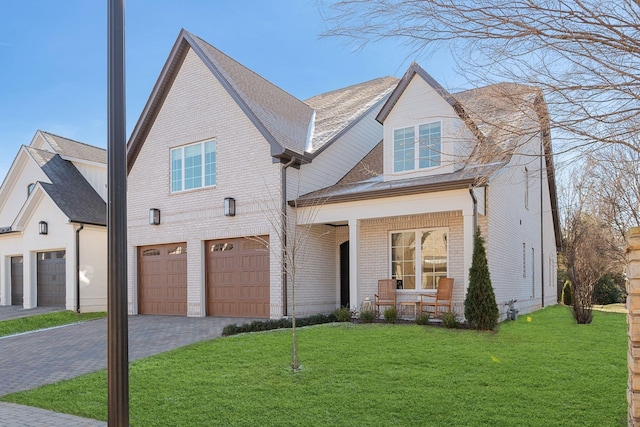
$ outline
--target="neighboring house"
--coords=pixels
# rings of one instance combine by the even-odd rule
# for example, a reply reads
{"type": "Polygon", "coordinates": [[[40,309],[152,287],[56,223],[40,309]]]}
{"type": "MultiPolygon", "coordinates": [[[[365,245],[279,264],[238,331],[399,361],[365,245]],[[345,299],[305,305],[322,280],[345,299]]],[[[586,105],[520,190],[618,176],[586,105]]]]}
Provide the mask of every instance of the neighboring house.
{"type": "Polygon", "coordinates": [[[17,305],[29,308],[40,306],[53,306],[85,312],[106,310],[107,282],[106,186],[107,180],[105,150],[42,131],[37,131],[30,145],[21,147],[0,188],[0,305],[17,305]]]}
{"type": "Polygon", "coordinates": [[[544,104],[537,90],[521,86],[503,85],[450,95],[415,63],[401,80],[391,77],[380,78],[300,101],[197,37],[182,30],[128,142],[128,183],[129,313],[278,318],[291,314],[292,285],[283,272],[283,230],[287,230],[289,250],[296,246],[295,314],[301,315],[330,311],[344,304],[357,309],[367,297],[373,299],[379,278],[397,278],[405,281],[399,299],[415,300],[419,292],[433,292],[439,275],[454,277],[454,306],[460,314],[470,267],[475,219],[487,239],[489,262],[499,304],[517,297],[521,311],[529,311],[544,304],[555,304],[557,218],[550,144],[544,104]],[[500,88],[519,97],[497,103],[500,88]],[[294,245],[303,236],[303,246],[294,245]]]}

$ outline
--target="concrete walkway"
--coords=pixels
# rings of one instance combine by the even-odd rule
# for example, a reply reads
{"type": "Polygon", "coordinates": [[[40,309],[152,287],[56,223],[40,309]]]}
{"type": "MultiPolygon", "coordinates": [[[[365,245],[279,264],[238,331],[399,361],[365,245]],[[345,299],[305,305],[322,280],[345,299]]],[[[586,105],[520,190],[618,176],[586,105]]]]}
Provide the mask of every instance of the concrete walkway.
{"type": "MultiPolygon", "coordinates": [[[[46,330],[0,338],[0,396],[18,391],[30,389],[106,368],[106,319],[98,319],[77,324],[68,325],[46,330]]],[[[197,318],[146,315],[129,317],[129,361],[146,357],[196,342],[221,336],[224,325],[235,323],[240,324],[254,319],[224,318],[209,317],[197,318]]],[[[102,425],[105,424],[91,424],[92,420],[75,420],[80,424],[70,424],[68,416],[52,413],[50,423],[43,417],[48,411],[17,405],[0,404],[0,425],[35,426],[102,425]],[[7,424],[6,420],[18,419],[18,424],[7,424]],[[33,424],[29,424],[31,418],[33,409],[33,424]],[[58,415],[65,417],[58,419],[58,415]]],[[[0,307],[0,312],[7,307],[0,307]]]]}

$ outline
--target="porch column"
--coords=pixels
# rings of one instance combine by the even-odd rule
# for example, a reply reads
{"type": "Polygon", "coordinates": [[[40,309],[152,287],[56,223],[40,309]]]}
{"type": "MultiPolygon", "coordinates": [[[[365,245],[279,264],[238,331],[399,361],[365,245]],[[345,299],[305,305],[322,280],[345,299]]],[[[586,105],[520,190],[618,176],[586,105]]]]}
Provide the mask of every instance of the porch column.
{"type": "Polygon", "coordinates": [[[464,270],[463,274],[464,280],[465,298],[469,282],[469,270],[472,264],[473,248],[473,243],[475,230],[473,230],[473,224],[474,220],[472,212],[463,211],[463,234],[464,244],[463,248],[464,254],[464,263],[463,261],[464,270]]]}
{"type": "Polygon", "coordinates": [[[349,229],[349,294],[351,310],[356,310],[360,307],[358,296],[358,272],[359,250],[359,231],[360,225],[358,219],[349,219],[348,223],[349,229]]]}

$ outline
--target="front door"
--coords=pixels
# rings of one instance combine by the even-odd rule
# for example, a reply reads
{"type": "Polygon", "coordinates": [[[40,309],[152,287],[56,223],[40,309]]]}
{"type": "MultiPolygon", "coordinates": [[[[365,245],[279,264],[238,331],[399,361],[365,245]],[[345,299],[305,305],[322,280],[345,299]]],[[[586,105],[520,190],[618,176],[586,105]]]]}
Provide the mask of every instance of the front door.
{"type": "Polygon", "coordinates": [[[23,305],[23,256],[17,256],[15,257],[11,257],[11,305],[23,305]]]}
{"type": "Polygon", "coordinates": [[[349,240],[340,245],[340,303],[341,307],[350,307],[350,294],[349,289],[350,285],[349,280],[349,240]]]}

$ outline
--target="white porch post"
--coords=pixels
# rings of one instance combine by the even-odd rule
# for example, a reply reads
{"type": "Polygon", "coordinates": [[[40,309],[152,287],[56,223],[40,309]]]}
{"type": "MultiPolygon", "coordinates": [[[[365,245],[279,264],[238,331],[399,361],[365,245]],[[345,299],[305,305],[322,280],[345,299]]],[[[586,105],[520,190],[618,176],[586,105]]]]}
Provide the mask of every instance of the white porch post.
{"type": "Polygon", "coordinates": [[[465,298],[469,283],[469,270],[471,266],[473,253],[473,243],[475,230],[473,230],[473,213],[463,210],[463,233],[464,244],[463,248],[464,254],[464,280],[465,298]]]}
{"type": "Polygon", "coordinates": [[[358,272],[359,250],[359,223],[358,219],[349,219],[348,223],[349,227],[349,294],[351,310],[357,310],[359,307],[358,292],[358,272]]]}

